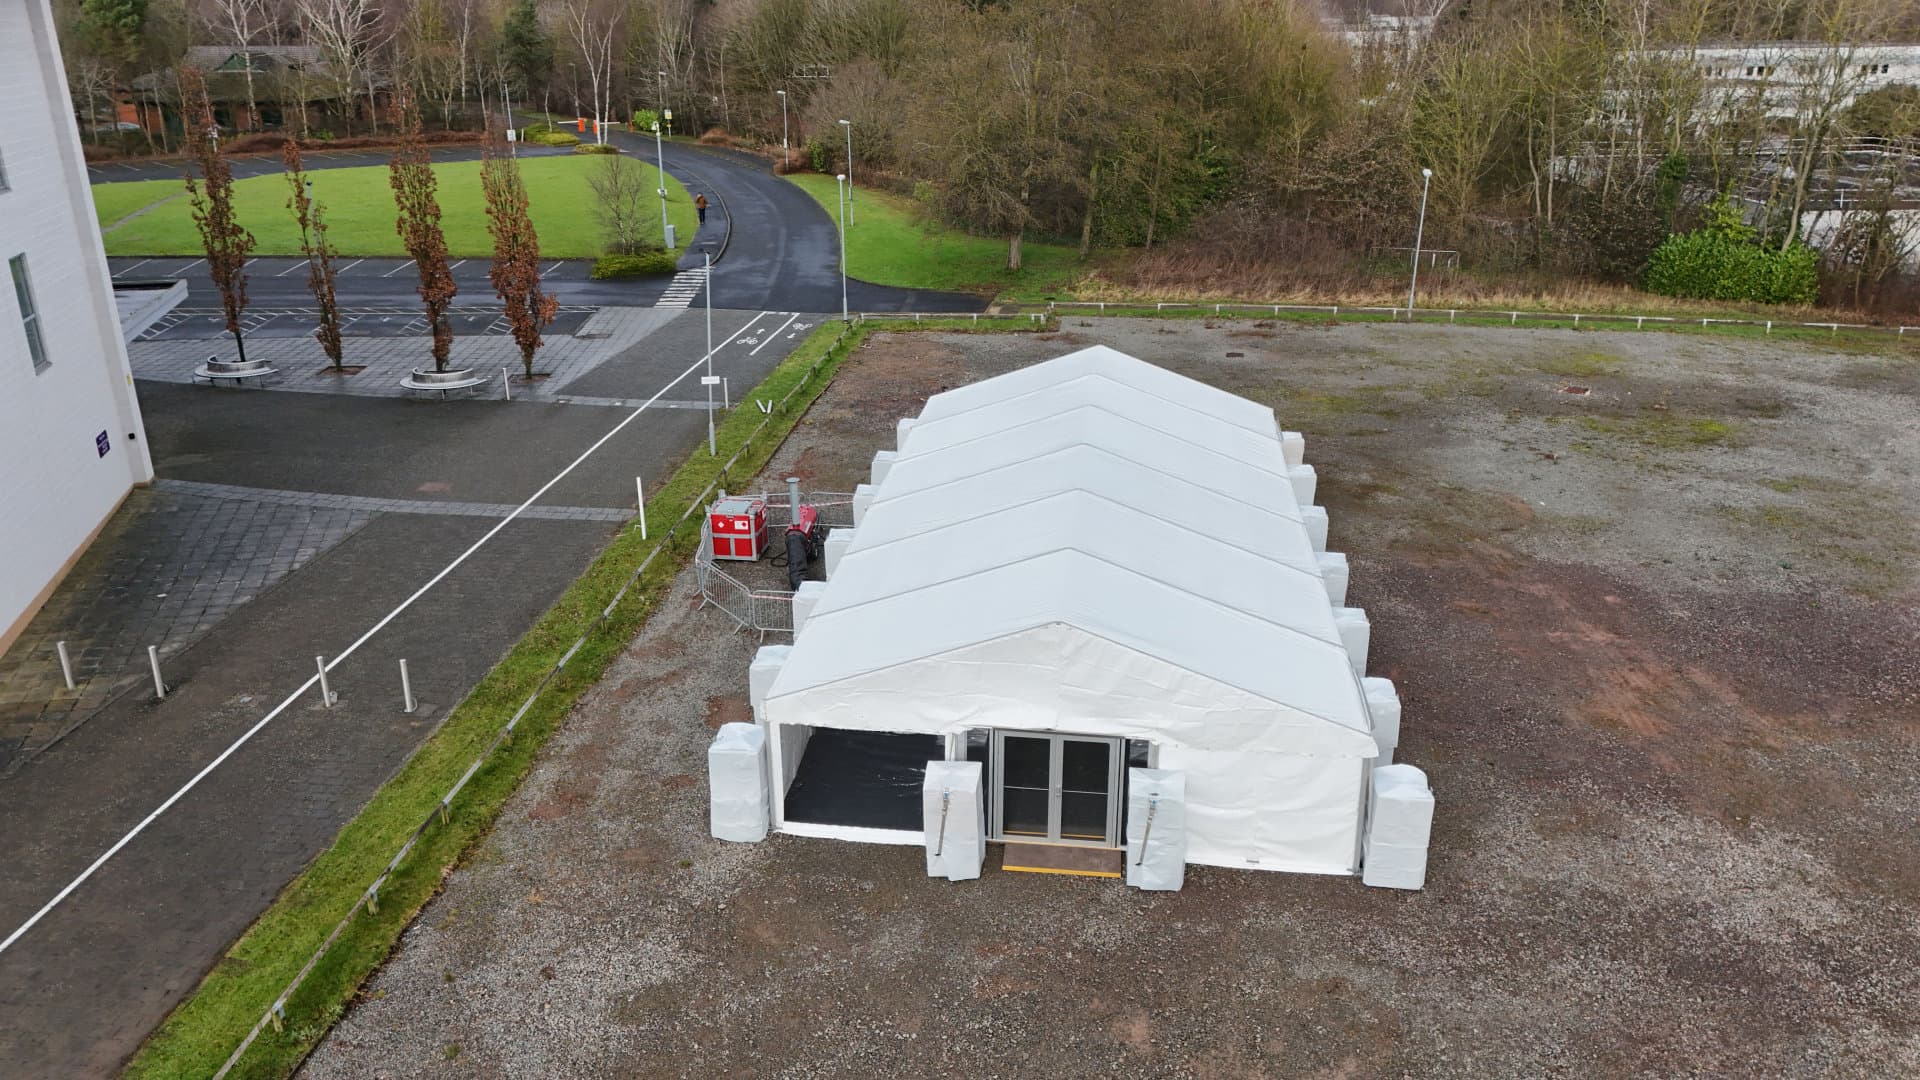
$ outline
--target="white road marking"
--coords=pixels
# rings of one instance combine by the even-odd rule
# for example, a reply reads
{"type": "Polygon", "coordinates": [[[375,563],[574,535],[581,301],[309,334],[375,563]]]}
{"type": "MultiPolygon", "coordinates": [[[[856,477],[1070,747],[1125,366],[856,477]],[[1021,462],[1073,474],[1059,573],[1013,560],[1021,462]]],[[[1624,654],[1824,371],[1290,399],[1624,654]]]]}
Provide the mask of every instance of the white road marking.
{"type": "Polygon", "coordinates": [[[204,257],[196,259],[184,266],[173,272],[169,275],[177,278],[183,275],[188,271],[199,265],[205,261],[204,257]]]}
{"type": "Polygon", "coordinates": [[[295,271],[306,267],[307,263],[303,262],[295,262],[286,269],[275,275],[277,277],[284,276],[295,271]]]}
{"type": "Polygon", "coordinates": [[[565,264],[561,262],[556,262],[546,270],[540,273],[540,277],[544,278],[565,264]]]}
{"type": "Polygon", "coordinates": [[[413,259],[408,259],[407,261],[382,275],[382,277],[390,277],[399,272],[413,265],[413,259]]]}
{"type": "Polygon", "coordinates": [[[767,339],[755,347],[749,354],[749,356],[757,355],[757,353],[775,338],[798,318],[797,314],[790,316],[784,324],[772,332],[767,339]]]}
{"type": "Polygon", "coordinates": [[[456,269],[464,264],[469,260],[462,259],[452,264],[449,268],[450,271],[456,269]]]}
{"type": "Polygon", "coordinates": [[[140,266],[152,261],[152,258],[142,259],[135,263],[130,265],[111,275],[113,278],[117,278],[127,273],[140,266]]]}
{"type": "Polygon", "coordinates": [[[335,274],[343,273],[347,270],[365,261],[364,257],[353,261],[345,266],[336,269],[335,274]]]}
{"type": "MultiPolygon", "coordinates": [[[[670,390],[705,365],[721,346],[702,356],[613,427],[433,577],[324,665],[327,671],[333,670],[464,562],[670,390]]],[[[5,952],[111,859],[253,737],[320,681],[321,673],[317,671],[157,807],[0,943],[0,954],[5,952]]],[[[769,313],[761,311],[742,328],[742,333],[769,313]]]]}

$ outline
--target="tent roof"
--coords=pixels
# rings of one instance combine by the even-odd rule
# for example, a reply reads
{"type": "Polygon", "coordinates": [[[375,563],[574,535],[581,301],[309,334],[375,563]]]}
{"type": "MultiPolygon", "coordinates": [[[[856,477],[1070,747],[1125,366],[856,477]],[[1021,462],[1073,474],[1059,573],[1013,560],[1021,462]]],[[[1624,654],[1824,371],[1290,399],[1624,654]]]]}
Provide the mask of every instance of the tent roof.
{"type": "Polygon", "coordinates": [[[907,491],[946,482],[1067,447],[1085,445],[1098,447],[1139,467],[1169,473],[1232,499],[1256,499],[1288,519],[1300,520],[1300,512],[1290,484],[1272,472],[1232,456],[1210,450],[1093,405],[1081,405],[1051,416],[1012,426],[989,437],[920,452],[910,447],[899,452],[881,488],[882,493],[907,491]]]}
{"type": "MultiPolygon", "coordinates": [[[[1289,721],[1318,721],[1363,734],[1372,731],[1359,685],[1344,652],[1300,633],[1078,552],[1064,550],[1037,555],[955,580],[940,582],[836,611],[814,610],[769,692],[768,702],[914,662],[927,660],[1031,630],[1058,625],[1262,699],[1289,721]]],[[[1117,703],[1126,712],[1153,714],[1154,701],[1117,703]]],[[[835,591],[830,580],[823,607],[835,591]]]]}
{"type": "Polygon", "coordinates": [[[974,521],[998,510],[1026,505],[1063,492],[1084,492],[1132,509],[1139,514],[1178,524],[1244,550],[1263,554],[1279,563],[1319,573],[1318,557],[1304,530],[1269,506],[1227,497],[1167,473],[1144,468],[1099,447],[1078,444],[940,484],[897,492],[891,473],[864,514],[849,551],[974,521]]]}
{"type": "Polygon", "coordinates": [[[834,575],[847,583],[830,591],[814,609],[812,618],[913,591],[934,583],[957,580],[1056,552],[1105,561],[1125,572],[1191,593],[1311,638],[1345,656],[1318,572],[1287,565],[1267,554],[1243,549],[1088,492],[1070,490],[979,517],[964,530],[921,531],[878,543],[858,543],[842,557],[834,575]],[[977,537],[992,537],[992,543],[966,542],[977,537]]]}
{"type": "Polygon", "coordinates": [[[1126,384],[1163,399],[1209,415],[1262,436],[1277,438],[1279,429],[1271,409],[1212,386],[1143,361],[1106,346],[1095,346],[932,396],[921,413],[922,421],[934,420],[1090,374],[1126,384]]]}
{"type": "Polygon", "coordinates": [[[765,699],[774,721],[899,731],[946,730],[953,724],[1084,725],[1164,733],[1184,745],[1372,756],[1372,722],[1340,635],[1285,464],[1272,411],[1100,347],[937,396],[910,429],[765,699]]]}
{"type": "Polygon", "coordinates": [[[1223,421],[1218,415],[1189,407],[1096,372],[1075,376],[1020,395],[979,402],[963,410],[915,423],[899,445],[902,457],[992,437],[1025,424],[1053,419],[1072,409],[1083,406],[1096,408],[1205,449],[1234,457],[1283,477],[1288,469],[1278,440],[1223,421]]]}

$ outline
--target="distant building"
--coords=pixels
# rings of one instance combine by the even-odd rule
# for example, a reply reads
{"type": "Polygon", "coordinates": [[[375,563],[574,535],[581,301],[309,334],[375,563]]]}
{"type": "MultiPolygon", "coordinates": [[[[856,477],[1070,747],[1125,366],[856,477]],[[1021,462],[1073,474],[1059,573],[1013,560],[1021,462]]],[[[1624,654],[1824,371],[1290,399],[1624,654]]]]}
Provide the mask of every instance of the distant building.
{"type": "MultiPolygon", "coordinates": [[[[371,87],[359,79],[349,82],[328,62],[322,50],[315,46],[263,45],[241,49],[230,46],[192,46],[175,66],[191,66],[205,73],[216,124],[228,131],[327,129],[337,124],[366,122],[370,95],[384,123],[394,119],[394,103],[390,82],[384,74],[376,76],[371,87]]],[[[139,76],[116,94],[116,120],[136,123],[151,132],[181,133],[177,71],[170,68],[139,76]]]]}
{"type": "Polygon", "coordinates": [[[49,0],[0,3],[0,98],[8,102],[7,123],[0,126],[0,261],[7,263],[0,295],[0,524],[0,649],[12,642],[133,487],[151,481],[153,473],[69,94],[49,0]]]}
{"type": "Polygon", "coordinates": [[[1860,94],[1898,84],[1920,85],[1920,42],[1836,46],[1822,43],[1780,42],[1705,46],[1690,51],[1664,50],[1656,55],[1690,59],[1703,73],[1705,103],[1710,109],[1721,104],[1731,105],[1758,95],[1767,116],[1787,120],[1799,113],[1811,87],[1829,87],[1836,91],[1843,107],[1860,94]]]}

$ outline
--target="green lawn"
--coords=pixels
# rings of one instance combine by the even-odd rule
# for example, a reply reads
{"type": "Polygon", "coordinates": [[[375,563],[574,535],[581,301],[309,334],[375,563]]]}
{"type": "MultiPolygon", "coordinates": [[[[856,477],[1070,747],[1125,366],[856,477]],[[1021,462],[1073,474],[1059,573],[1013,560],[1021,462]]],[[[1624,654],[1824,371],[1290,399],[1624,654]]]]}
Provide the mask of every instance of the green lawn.
{"type": "Polygon", "coordinates": [[[142,208],[175,195],[183,194],[184,188],[180,182],[168,180],[146,180],[116,183],[94,184],[92,189],[97,219],[103,230],[122,218],[142,208]]]}
{"type": "MultiPolygon", "coordinates": [[[[596,200],[587,180],[602,159],[582,156],[526,158],[520,163],[543,256],[555,258],[592,258],[601,253],[604,239],[595,215],[596,200]]],[[[316,199],[325,206],[331,242],[345,256],[403,256],[387,167],[311,170],[316,199]]],[[[479,175],[480,162],[437,164],[442,222],[451,255],[462,259],[491,255],[479,175]]],[[[289,191],[283,174],[236,180],[235,199],[239,219],[259,241],[254,255],[298,255],[298,234],[286,203],[289,191]]],[[[106,254],[149,256],[202,254],[186,198],[177,198],[105,236],[106,254]]],[[[137,181],[93,185],[96,209],[103,225],[185,189],[176,181],[137,181]]],[[[697,218],[685,189],[668,177],[669,218],[683,242],[694,235],[697,218]]],[[[642,188],[656,188],[658,173],[651,165],[635,160],[643,171],[642,188]]]]}
{"type": "MultiPolygon", "coordinates": [[[[1016,288],[1026,292],[1061,289],[1083,269],[1074,247],[1027,241],[1023,247],[1024,268],[1019,273],[1006,270],[1007,240],[973,235],[922,221],[912,201],[887,193],[860,188],[857,194],[852,227],[847,234],[847,270],[850,276],[873,284],[957,291],[992,292],[1016,288]]],[[[831,176],[803,172],[785,177],[809,193],[838,221],[836,182],[831,176]]]]}

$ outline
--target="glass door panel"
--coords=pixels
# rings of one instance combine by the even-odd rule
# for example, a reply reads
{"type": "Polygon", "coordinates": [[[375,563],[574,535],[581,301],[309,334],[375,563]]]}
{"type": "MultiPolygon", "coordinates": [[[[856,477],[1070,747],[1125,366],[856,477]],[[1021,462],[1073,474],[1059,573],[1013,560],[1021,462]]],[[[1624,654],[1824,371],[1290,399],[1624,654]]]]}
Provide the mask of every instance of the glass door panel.
{"type": "Polygon", "coordinates": [[[1053,741],[1050,737],[1006,735],[1002,737],[1000,758],[1002,830],[1005,835],[1045,838],[1052,836],[1050,816],[1053,741]]]}
{"type": "Polygon", "coordinates": [[[1114,769],[1115,747],[1107,741],[1095,741],[1063,736],[1059,741],[1061,812],[1058,839],[1105,843],[1109,841],[1109,817],[1114,769]]]}
{"type": "Polygon", "coordinates": [[[1116,809],[1121,763],[1120,740],[1093,737],[995,732],[994,741],[993,792],[996,804],[995,820],[1001,839],[1031,838],[1071,843],[1110,845],[1117,843],[1116,809]]]}

